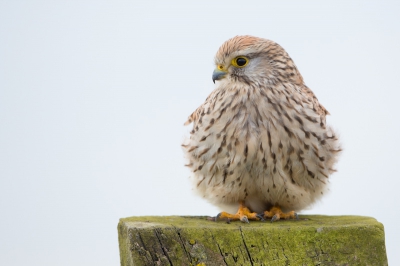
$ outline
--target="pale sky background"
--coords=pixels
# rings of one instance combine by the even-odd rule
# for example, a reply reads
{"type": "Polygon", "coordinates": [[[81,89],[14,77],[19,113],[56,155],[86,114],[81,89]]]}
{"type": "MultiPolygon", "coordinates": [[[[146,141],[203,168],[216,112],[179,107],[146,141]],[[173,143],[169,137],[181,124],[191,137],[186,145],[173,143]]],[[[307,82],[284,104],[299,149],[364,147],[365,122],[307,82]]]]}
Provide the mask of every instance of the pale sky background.
{"type": "Polygon", "coordinates": [[[274,40],[283,46],[294,60],[308,85],[331,114],[327,121],[340,133],[345,150],[337,167],[339,171],[331,177],[331,193],[311,209],[301,214],[352,215],[372,216],[384,224],[389,265],[400,265],[400,176],[399,172],[400,130],[399,116],[400,82],[400,1],[196,1],[21,1],[0,1],[0,265],[119,265],[117,226],[120,217],[148,215],[216,215],[218,210],[192,193],[180,145],[190,128],[182,126],[188,116],[200,105],[214,88],[211,78],[215,52],[224,41],[236,35],[249,34],[274,40]]]}

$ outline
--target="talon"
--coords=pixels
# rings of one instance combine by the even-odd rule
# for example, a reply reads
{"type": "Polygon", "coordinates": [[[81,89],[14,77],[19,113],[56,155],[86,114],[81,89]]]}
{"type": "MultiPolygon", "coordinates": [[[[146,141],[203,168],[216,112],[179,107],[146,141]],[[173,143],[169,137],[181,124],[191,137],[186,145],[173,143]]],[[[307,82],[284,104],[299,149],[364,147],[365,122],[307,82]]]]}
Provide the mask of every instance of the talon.
{"type": "Polygon", "coordinates": [[[216,221],[216,217],[207,217],[207,220],[212,221],[216,222],[214,221],[216,221]]]}
{"type": "Polygon", "coordinates": [[[249,221],[247,217],[248,216],[242,216],[241,218],[240,216],[240,221],[247,223],[249,223],[249,221]]]}
{"type": "Polygon", "coordinates": [[[229,224],[231,223],[231,219],[227,218],[226,223],[229,224]]]}
{"type": "Polygon", "coordinates": [[[220,220],[221,219],[225,219],[228,224],[232,221],[237,221],[239,220],[246,223],[249,223],[249,220],[262,220],[262,217],[258,217],[256,212],[251,212],[244,204],[244,202],[240,202],[239,208],[236,214],[231,214],[226,212],[222,212],[218,213],[216,217],[214,217],[214,221],[220,220]]]}
{"type": "Polygon", "coordinates": [[[286,212],[288,213],[283,213],[280,207],[276,206],[273,206],[268,212],[268,210],[263,213],[264,215],[264,217],[271,218],[271,222],[277,221],[283,219],[299,219],[297,213],[293,212],[295,211],[286,212]]]}
{"type": "Polygon", "coordinates": [[[207,217],[207,220],[215,222],[217,222],[219,218],[221,215],[221,213],[218,213],[216,216],[212,217],[207,217]]]}
{"type": "Polygon", "coordinates": [[[255,216],[260,219],[260,221],[264,222],[265,221],[264,216],[264,214],[262,213],[260,213],[255,216]]]}

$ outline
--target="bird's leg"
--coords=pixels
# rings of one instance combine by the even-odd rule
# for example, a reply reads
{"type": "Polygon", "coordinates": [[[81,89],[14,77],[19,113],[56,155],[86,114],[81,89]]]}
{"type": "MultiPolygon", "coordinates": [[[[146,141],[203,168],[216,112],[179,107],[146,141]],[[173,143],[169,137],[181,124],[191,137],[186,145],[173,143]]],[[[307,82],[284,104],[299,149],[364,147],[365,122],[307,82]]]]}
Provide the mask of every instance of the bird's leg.
{"type": "Polygon", "coordinates": [[[263,218],[259,217],[257,213],[253,212],[250,211],[244,204],[244,202],[240,202],[239,208],[236,214],[231,214],[224,212],[219,213],[216,217],[213,217],[216,222],[219,219],[225,219],[228,221],[235,220],[239,220],[243,222],[249,223],[249,220],[259,220],[263,218]]]}
{"type": "Polygon", "coordinates": [[[271,222],[273,222],[282,219],[299,219],[297,213],[293,212],[295,211],[286,212],[288,213],[283,213],[280,207],[275,206],[271,208],[270,211],[265,211],[265,212],[258,215],[264,218],[271,218],[271,222]]]}

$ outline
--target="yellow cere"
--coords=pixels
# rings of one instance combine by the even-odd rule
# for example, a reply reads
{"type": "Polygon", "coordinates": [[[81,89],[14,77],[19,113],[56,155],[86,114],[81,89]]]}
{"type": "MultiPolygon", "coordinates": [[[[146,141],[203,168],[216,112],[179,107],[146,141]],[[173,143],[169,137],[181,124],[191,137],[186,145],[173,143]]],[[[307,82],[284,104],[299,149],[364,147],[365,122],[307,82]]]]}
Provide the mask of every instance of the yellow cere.
{"type": "Polygon", "coordinates": [[[222,71],[224,70],[224,66],[222,65],[217,65],[217,68],[222,71]]]}

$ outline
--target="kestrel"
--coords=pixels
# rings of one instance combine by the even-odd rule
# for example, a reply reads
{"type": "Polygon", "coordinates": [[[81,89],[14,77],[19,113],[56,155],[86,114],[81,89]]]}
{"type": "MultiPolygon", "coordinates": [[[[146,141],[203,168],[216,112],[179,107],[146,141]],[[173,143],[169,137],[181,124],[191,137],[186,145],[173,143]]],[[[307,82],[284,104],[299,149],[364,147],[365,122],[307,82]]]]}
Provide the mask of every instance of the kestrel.
{"type": "Polygon", "coordinates": [[[215,57],[215,68],[212,77],[216,87],[202,105],[190,115],[185,125],[193,123],[193,128],[188,139],[182,145],[191,171],[195,189],[201,196],[220,208],[233,212],[239,208],[235,214],[220,212],[215,219],[224,218],[230,220],[240,220],[244,222],[269,218],[273,221],[281,219],[297,218],[296,212],[309,206],[321,197],[327,188],[329,175],[335,171],[333,167],[341,150],[338,138],[333,130],[326,125],[326,117],[329,113],[319,102],[315,95],[305,84],[302,77],[293,61],[282,47],[273,41],[251,36],[236,36],[223,43],[215,57]]]}

